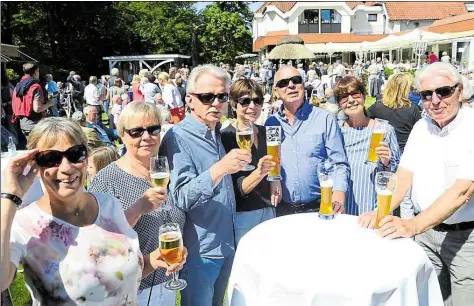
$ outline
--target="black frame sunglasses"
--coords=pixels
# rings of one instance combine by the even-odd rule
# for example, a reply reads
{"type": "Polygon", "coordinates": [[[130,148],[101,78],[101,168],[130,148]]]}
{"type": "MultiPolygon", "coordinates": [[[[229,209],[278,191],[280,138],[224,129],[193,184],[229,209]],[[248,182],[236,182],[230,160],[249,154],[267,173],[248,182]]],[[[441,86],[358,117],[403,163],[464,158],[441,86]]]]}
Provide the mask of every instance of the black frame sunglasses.
{"type": "Polygon", "coordinates": [[[294,85],[298,85],[303,83],[303,81],[302,77],[297,75],[289,78],[279,80],[276,84],[275,86],[279,88],[284,88],[289,86],[289,82],[291,81],[294,85]]]}
{"type": "Polygon", "coordinates": [[[88,151],[86,146],[82,145],[77,145],[65,150],[67,151],[48,150],[40,152],[35,156],[35,160],[38,166],[43,168],[47,168],[56,167],[60,165],[65,156],[69,162],[74,163],[81,163],[87,160],[88,155],[88,151]]]}
{"type": "Polygon", "coordinates": [[[212,93],[192,93],[204,104],[211,104],[215,101],[216,97],[219,103],[225,103],[229,101],[229,94],[227,93],[220,93],[216,95],[212,93]]]}
{"type": "Polygon", "coordinates": [[[161,126],[159,125],[154,125],[144,128],[145,127],[140,127],[129,129],[125,129],[125,133],[126,131],[128,135],[133,138],[137,138],[142,137],[142,136],[146,130],[150,136],[155,136],[160,135],[161,130],[161,126]]]}
{"type": "Polygon", "coordinates": [[[451,86],[445,86],[437,88],[434,90],[428,90],[420,91],[418,92],[423,100],[426,101],[431,101],[433,97],[433,92],[437,95],[439,99],[444,99],[449,97],[453,94],[455,90],[460,84],[461,83],[456,83],[455,85],[451,86]]]}
{"type": "Polygon", "coordinates": [[[251,103],[252,101],[255,105],[262,106],[264,103],[264,98],[262,97],[256,97],[252,98],[248,97],[242,97],[244,98],[240,98],[236,101],[242,106],[249,106],[251,103]]]}

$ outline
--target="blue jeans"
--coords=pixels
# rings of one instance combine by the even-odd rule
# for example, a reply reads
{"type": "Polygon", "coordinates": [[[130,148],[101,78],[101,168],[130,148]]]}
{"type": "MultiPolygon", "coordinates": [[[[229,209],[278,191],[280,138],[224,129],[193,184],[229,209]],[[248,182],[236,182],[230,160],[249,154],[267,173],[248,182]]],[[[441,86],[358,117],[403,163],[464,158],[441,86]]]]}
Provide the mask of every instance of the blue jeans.
{"type": "Polygon", "coordinates": [[[108,117],[109,103],[106,99],[104,102],[103,100],[104,110],[105,113],[108,117]]]}
{"type": "Polygon", "coordinates": [[[266,207],[261,209],[250,211],[237,212],[234,219],[234,223],[235,241],[237,246],[241,238],[257,225],[265,221],[275,218],[275,209],[272,207],[266,207]]]}
{"type": "Polygon", "coordinates": [[[187,287],[181,291],[181,306],[222,306],[224,297],[234,258],[233,257],[219,258],[209,258],[201,257],[187,258],[187,261],[183,269],[180,273],[180,278],[187,280],[187,287]]]}
{"type": "Polygon", "coordinates": [[[58,103],[58,99],[56,98],[52,98],[53,102],[54,100],[54,105],[50,108],[52,116],[57,117],[59,117],[58,103]]]}

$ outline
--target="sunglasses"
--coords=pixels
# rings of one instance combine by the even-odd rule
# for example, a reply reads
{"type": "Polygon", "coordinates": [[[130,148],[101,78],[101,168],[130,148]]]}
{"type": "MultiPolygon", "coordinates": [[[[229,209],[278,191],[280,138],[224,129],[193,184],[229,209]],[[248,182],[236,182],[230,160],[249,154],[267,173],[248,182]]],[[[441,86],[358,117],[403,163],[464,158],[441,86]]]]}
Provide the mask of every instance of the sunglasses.
{"type": "Polygon", "coordinates": [[[453,86],[445,86],[437,88],[434,90],[428,90],[420,91],[419,93],[421,96],[422,100],[427,101],[431,101],[433,97],[433,93],[437,93],[436,94],[439,99],[444,99],[449,97],[453,94],[459,83],[458,83],[453,86]]]}
{"type": "Polygon", "coordinates": [[[303,82],[303,80],[301,76],[294,76],[286,79],[282,79],[277,82],[275,86],[279,88],[283,88],[288,87],[290,81],[295,85],[302,84],[303,82]]]}
{"type": "Polygon", "coordinates": [[[133,138],[137,138],[141,137],[144,133],[146,131],[147,131],[149,135],[154,136],[159,135],[161,131],[161,126],[159,125],[152,125],[154,126],[145,127],[147,128],[140,127],[129,129],[125,129],[126,132],[133,138]]]}
{"type": "Polygon", "coordinates": [[[217,97],[218,102],[223,103],[225,103],[229,101],[229,94],[227,93],[220,93],[216,95],[212,93],[202,93],[198,94],[196,93],[192,93],[204,104],[212,104],[215,100],[217,97]]]}
{"type": "Polygon", "coordinates": [[[63,152],[62,151],[50,150],[40,152],[35,156],[35,160],[37,164],[41,167],[46,168],[56,167],[60,165],[65,156],[69,162],[74,163],[80,163],[84,162],[87,158],[88,154],[86,146],[82,145],[78,145],[74,146],[63,152]]]}
{"type": "Polygon", "coordinates": [[[260,97],[251,98],[247,97],[243,98],[239,98],[237,101],[240,105],[245,107],[250,105],[252,101],[255,105],[262,106],[264,102],[264,98],[260,97]]]}
{"type": "Polygon", "coordinates": [[[343,94],[337,97],[338,101],[341,103],[346,103],[348,101],[348,97],[350,96],[355,99],[362,97],[362,93],[358,90],[355,90],[348,93],[343,94]]]}

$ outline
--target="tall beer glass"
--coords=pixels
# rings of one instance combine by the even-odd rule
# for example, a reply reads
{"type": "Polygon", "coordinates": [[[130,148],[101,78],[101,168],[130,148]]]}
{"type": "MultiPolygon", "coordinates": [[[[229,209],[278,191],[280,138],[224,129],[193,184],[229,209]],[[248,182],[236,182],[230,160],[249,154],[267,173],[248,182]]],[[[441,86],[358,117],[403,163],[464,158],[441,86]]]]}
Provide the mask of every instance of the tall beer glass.
{"type": "MultiPolygon", "coordinates": [[[[240,149],[246,150],[250,152],[253,145],[254,139],[253,126],[251,122],[249,121],[245,121],[243,122],[237,122],[236,127],[236,140],[238,145],[240,149]]],[[[251,171],[255,169],[255,166],[248,164],[247,166],[239,170],[244,171],[251,171]]]]}
{"type": "MultiPolygon", "coordinates": [[[[182,260],[183,254],[183,241],[181,232],[178,223],[167,223],[159,227],[159,246],[160,252],[165,262],[169,265],[173,264],[178,263],[182,260]]],[[[178,278],[177,272],[173,272],[173,279],[165,283],[164,287],[169,290],[178,291],[184,289],[187,285],[187,281],[178,278]]]]}
{"type": "Polygon", "coordinates": [[[388,125],[388,121],[376,118],[372,133],[372,134],[367,160],[370,162],[377,162],[378,158],[378,157],[375,151],[376,148],[379,147],[380,142],[383,142],[387,129],[388,125]]]}
{"type": "Polygon", "coordinates": [[[267,177],[267,181],[277,181],[281,180],[281,167],[280,163],[281,151],[281,126],[266,126],[266,135],[267,155],[272,155],[272,160],[275,164],[274,168],[269,173],[267,177]]]}
{"type": "MultiPolygon", "coordinates": [[[[166,156],[155,156],[150,158],[150,176],[151,182],[154,187],[160,187],[167,188],[169,181],[170,177],[169,166],[168,161],[166,156]]],[[[170,204],[167,202],[161,205],[161,209],[170,210],[171,208],[170,204]]]]}
{"type": "Polygon", "coordinates": [[[397,183],[397,179],[395,173],[383,171],[376,173],[375,182],[375,187],[377,195],[377,204],[378,208],[377,213],[377,217],[375,227],[378,228],[380,227],[379,222],[386,216],[390,214],[390,208],[391,204],[392,196],[395,191],[397,183]]]}
{"type": "Polygon", "coordinates": [[[318,164],[317,169],[320,186],[321,194],[321,198],[319,214],[321,219],[330,220],[334,218],[334,215],[332,203],[332,197],[334,181],[335,166],[328,161],[323,161],[318,164]]]}

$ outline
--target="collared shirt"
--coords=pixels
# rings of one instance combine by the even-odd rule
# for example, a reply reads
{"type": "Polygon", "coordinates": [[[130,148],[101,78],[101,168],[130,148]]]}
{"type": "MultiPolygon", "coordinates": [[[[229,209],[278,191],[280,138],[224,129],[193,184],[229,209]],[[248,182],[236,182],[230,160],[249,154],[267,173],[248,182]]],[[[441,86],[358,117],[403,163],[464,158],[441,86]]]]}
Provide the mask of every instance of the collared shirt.
{"type": "Polygon", "coordinates": [[[294,204],[301,203],[308,203],[320,198],[320,186],[317,171],[317,164],[326,159],[337,166],[333,190],[347,192],[350,169],[343,142],[343,137],[334,115],[324,110],[312,106],[306,101],[295,114],[293,125],[290,125],[284,113],[284,105],[266,121],[265,126],[282,126],[281,156],[282,178],[282,197],[283,201],[294,204]]]}
{"type": "Polygon", "coordinates": [[[176,87],[171,84],[165,84],[163,90],[162,96],[164,103],[170,107],[170,109],[180,107],[184,106],[183,105],[181,95],[176,87]]]}
{"type": "Polygon", "coordinates": [[[95,129],[98,133],[98,135],[101,141],[105,143],[105,144],[109,146],[113,146],[113,144],[109,138],[106,132],[101,126],[96,123],[91,122],[87,122],[86,127],[95,129]]]}
{"type": "MultiPolygon", "coordinates": [[[[429,116],[418,121],[415,125],[409,137],[399,166],[412,172],[413,176],[412,193],[412,198],[422,211],[429,207],[453,184],[456,179],[469,179],[474,181],[474,139],[471,134],[474,129],[474,109],[468,108],[461,108],[454,120],[442,129],[432,121],[429,116]]],[[[473,197],[443,223],[452,224],[463,222],[474,221],[474,199],[473,197]]]]}
{"type": "Polygon", "coordinates": [[[84,100],[85,98],[87,104],[92,105],[100,105],[100,93],[96,85],[92,84],[89,84],[85,87],[84,92],[84,100]]]}
{"type": "Polygon", "coordinates": [[[53,81],[48,82],[47,87],[48,94],[49,93],[55,93],[59,91],[58,87],[56,82],[52,80],[53,81]]]}
{"type": "Polygon", "coordinates": [[[141,90],[144,95],[145,98],[145,102],[154,103],[154,97],[156,93],[160,93],[161,91],[157,84],[148,82],[148,83],[143,84],[142,90],[141,90]]]}
{"type": "Polygon", "coordinates": [[[233,217],[236,207],[232,180],[231,175],[226,175],[215,187],[212,181],[210,173],[210,168],[227,154],[222,144],[219,130],[220,124],[216,127],[216,135],[217,141],[213,140],[210,129],[204,124],[196,120],[192,115],[188,115],[181,122],[170,129],[163,138],[160,150],[160,155],[167,156],[171,169],[169,196],[174,204],[186,213],[186,219],[183,232],[183,240],[191,257],[198,256],[216,258],[232,256],[235,252],[233,225],[233,217]]]}

